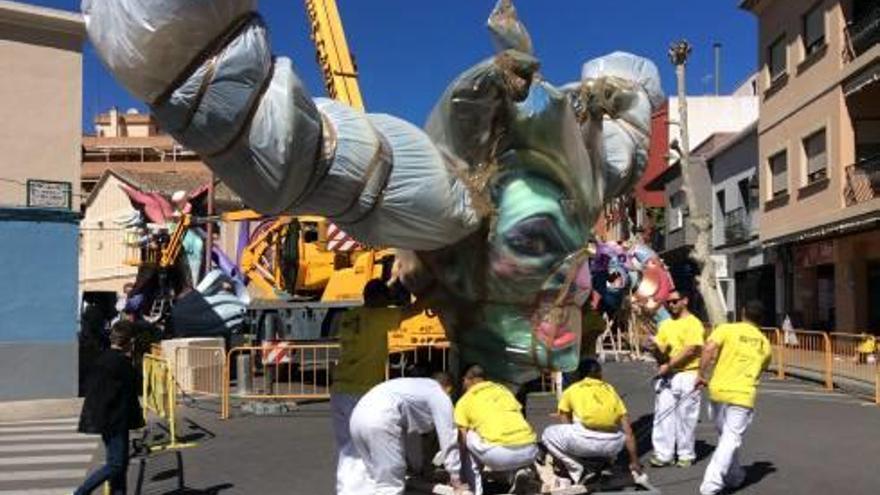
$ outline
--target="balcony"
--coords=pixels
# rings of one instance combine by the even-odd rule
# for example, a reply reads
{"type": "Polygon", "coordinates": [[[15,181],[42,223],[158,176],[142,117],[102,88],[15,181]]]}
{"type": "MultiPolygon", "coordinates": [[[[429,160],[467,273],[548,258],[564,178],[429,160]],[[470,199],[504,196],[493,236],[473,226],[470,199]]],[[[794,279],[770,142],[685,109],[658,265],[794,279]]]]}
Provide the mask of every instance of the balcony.
{"type": "Polygon", "coordinates": [[[746,242],[752,237],[752,225],[750,213],[744,207],[740,207],[724,214],[724,226],[725,244],[733,244],[746,242]]]}
{"type": "Polygon", "coordinates": [[[853,20],[848,23],[845,29],[844,36],[846,44],[844,55],[845,61],[851,62],[871,48],[880,41],[880,2],[872,1],[870,2],[863,2],[858,7],[854,16],[853,20]]]}
{"type": "Polygon", "coordinates": [[[880,154],[875,156],[862,160],[846,168],[846,184],[844,192],[847,207],[852,206],[872,200],[876,198],[880,197],[880,154]]]}

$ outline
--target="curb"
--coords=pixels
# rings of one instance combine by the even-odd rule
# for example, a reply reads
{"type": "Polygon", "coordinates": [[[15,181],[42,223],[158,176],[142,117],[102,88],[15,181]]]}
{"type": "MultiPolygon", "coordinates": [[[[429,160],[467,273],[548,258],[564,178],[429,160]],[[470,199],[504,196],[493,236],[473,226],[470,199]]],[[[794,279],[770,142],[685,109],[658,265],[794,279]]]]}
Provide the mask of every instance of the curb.
{"type": "Polygon", "coordinates": [[[50,399],[40,400],[10,401],[0,402],[0,421],[14,421],[38,419],[48,419],[78,417],[81,411],[83,398],[70,398],[68,399],[50,399]]]}

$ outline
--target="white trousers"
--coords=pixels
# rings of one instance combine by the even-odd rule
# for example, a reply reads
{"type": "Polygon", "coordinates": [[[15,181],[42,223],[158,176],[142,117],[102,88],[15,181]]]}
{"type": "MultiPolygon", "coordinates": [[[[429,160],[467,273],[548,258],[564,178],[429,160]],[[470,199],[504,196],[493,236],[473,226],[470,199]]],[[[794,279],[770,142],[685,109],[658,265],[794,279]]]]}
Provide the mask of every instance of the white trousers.
{"type": "Polygon", "coordinates": [[[355,408],[350,419],[351,442],[358,456],[364,463],[371,482],[359,487],[357,492],[350,492],[365,495],[403,495],[405,488],[406,465],[405,448],[405,437],[402,418],[398,405],[389,401],[383,396],[381,401],[361,400],[355,408]]]}
{"type": "Polygon", "coordinates": [[[477,432],[470,430],[467,435],[466,439],[469,455],[468,467],[465,471],[465,480],[475,495],[482,495],[482,478],[480,472],[483,466],[495,472],[512,474],[518,469],[530,466],[534,463],[538,453],[537,444],[531,444],[513,447],[494,445],[485,442],[477,432]]]}
{"type": "Polygon", "coordinates": [[[542,441],[551,455],[565,466],[573,482],[578,483],[584,474],[584,468],[580,459],[601,457],[612,459],[616,457],[624,447],[625,437],[622,432],[609,433],[589,430],[579,423],[563,424],[550,426],[545,429],[542,435],[542,441]]]}
{"type": "Polygon", "coordinates": [[[675,373],[671,378],[658,380],[654,383],[656,393],[652,437],[652,441],[655,458],[666,463],[674,460],[677,450],[678,460],[685,460],[694,461],[696,457],[695,448],[695,430],[699,417],[701,397],[701,392],[693,392],[698,374],[694,371],[675,373]]]}
{"type": "Polygon", "coordinates": [[[744,469],[739,465],[738,456],[738,450],[742,443],[742,438],[752,420],[753,410],[745,407],[721,403],[713,403],[713,412],[716,428],[719,434],[718,444],[706,469],[700,489],[700,493],[704,495],[713,495],[719,493],[724,487],[735,488],[744,483],[746,474],[744,469]]]}
{"type": "Polygon", "coordinates": [[[336,489],[337,495],[356,495],[364,492],[364,485],[370,486],[371,482],[364,462],[358,455],[351,441],[350,428],[350,420],[352,412],[361,396],[354,394],[331,393],[330,402],[332,420],[337,450],[336,489]]]}

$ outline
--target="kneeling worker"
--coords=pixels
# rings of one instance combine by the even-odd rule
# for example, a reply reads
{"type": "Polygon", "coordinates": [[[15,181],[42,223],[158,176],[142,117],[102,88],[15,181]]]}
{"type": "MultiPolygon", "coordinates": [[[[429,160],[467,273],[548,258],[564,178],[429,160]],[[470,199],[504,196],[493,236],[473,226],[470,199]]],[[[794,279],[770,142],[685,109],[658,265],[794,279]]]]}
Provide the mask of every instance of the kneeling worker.
{"type": "Polygon", "coordinates": [[[582,361],[577,374],[583,378],[565,390],[558,406],[558,411],[566,424],[550,426],[546,428],[542,436],[543,443],[554,459],[562,463],[574,483],[581,483],[585,474],[580,459],[601,457],[613,460],[625,446],[629,456],[629,468],[634,475],[641,475],[642,471],[637,452],[636,443],[624,403],[611,385],[603,381],[601,365],[595,359],[587,358],[582,361]]]}
{"type": "Polygon", "coordinates": [[[454,419],[460,433],[459,439],[460,445],[466,445],[471,462],[465,461],[466,471],[473,478],[468,480],[475,495],[482,495],[482,481],[480,471],[482,465],[498,473],[515,473],[513,494],[522,489],[522,481],[529,471],[521,469],[531,467],[538,453],[535,433],[523,415],[521,405],[512,392],[502,385],[486,380],[485,372],[480,365],[472,365],[464,372],[463,383],[465,392],[455,406],[454,419]]]}
{"type": "Polygon", "coordinates": [[[424,434],[436,431],[445,467],[450,476],[450,483],[457,493],[467,488],[460,480],[460,460],[457,441],[457,435],[453,422],[453,408],[449,395],[452,390],[452,379],[448,374],[438,373],[432,378],[398,378],[377,385],[361,398],[353,410],[350,421],[351,440],[357,454],[366,466],[372,486],[365,484],[361,493],[373,495],[404,495],[406,469],[405,440],[407,434],[424,434]]]}

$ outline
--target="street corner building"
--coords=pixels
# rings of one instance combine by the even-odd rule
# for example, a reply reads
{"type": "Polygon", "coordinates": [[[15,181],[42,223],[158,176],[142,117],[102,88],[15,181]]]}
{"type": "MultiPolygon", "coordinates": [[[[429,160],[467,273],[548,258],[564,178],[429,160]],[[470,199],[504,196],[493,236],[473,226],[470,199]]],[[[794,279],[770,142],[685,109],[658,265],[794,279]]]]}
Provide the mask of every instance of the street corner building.
{"type": "Polygon", "coordinates": [[[0,251],[3,261],[0,268],[0,401],[76,397],[77,391],[77,368],[79,199],[82,102],[82,49],[85,36],[84,24],[79,14],[0,0],[0,145],[0,251]]]}
{"type": "Polygon", "coordinates": [[[788,2],[777,0],[745,0],[740,5],[758,19],[760,68],[757,87],[760,99],[760,118],[757,126],[760,223],[760,239],[776,269],[776,314],[779,322],[788,314],[794,327],[851,332],[876,331],[880,325],[880,81],[880,5],[874,0],[825,0],[817,2],[788,2]]]}

